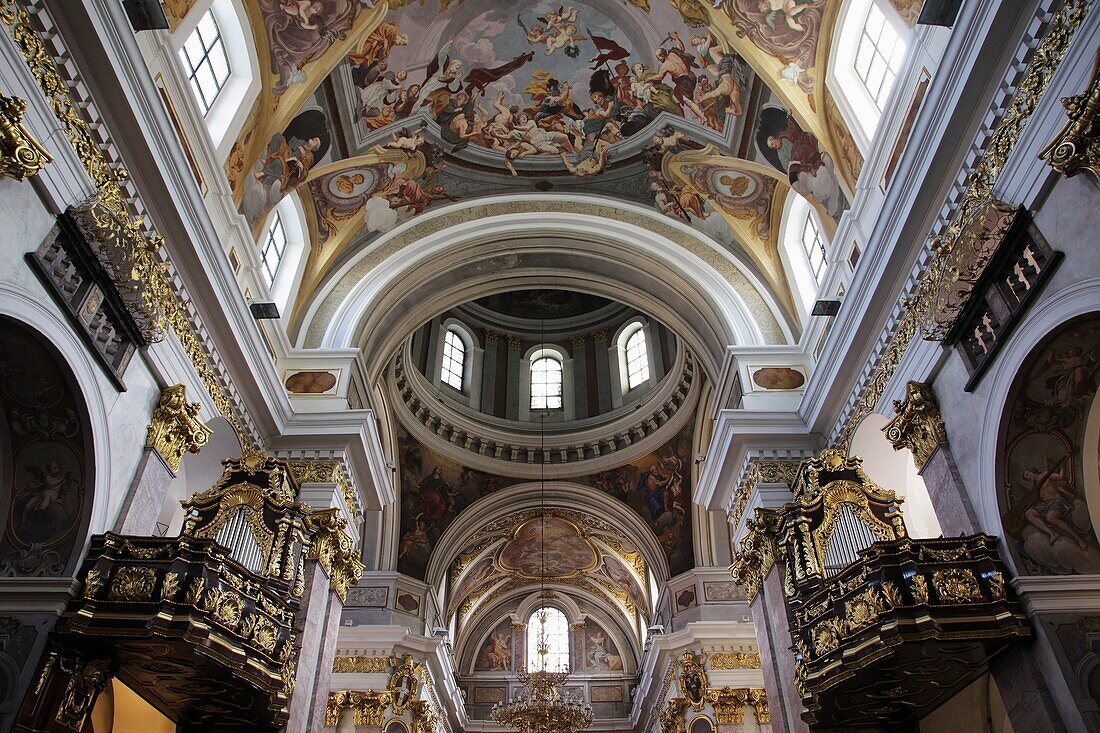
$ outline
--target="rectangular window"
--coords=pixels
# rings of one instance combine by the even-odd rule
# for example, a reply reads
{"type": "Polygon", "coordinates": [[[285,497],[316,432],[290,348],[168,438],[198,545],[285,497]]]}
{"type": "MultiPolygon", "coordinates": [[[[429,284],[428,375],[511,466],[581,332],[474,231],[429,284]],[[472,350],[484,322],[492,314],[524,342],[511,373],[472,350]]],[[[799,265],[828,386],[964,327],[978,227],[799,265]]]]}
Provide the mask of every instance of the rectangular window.
{"type": "Polygon", "coordinates": [[[808,212],[801,239],[803,248],[808,260],[813,277],[819,282],[824,271],[827,262],[824,241],[812,211],[808,212]]]}
{"type": "Polygon", "coordinates": [[[228,80],[231,74],[228,56],[212,11],[208,10],[184,44],[179,53],[196,99],[205,116],[211,109],[217,96],[228,80]]]}
{"type": "Polygon", "coordinates": [[[649,369],[647,347],[644,329],[640,328],[628,338],[626,349],[626,360],[628,391],[649,380],[649,369]]]}
{"type": "Polygon", "coordinates": [[[562,405],[562,365],[557,359],[549,357],[543,357],[534,361],[531,365],[531,409],[560,409],[562,405]]]}
{"type": "Polygon", "coordinates": [[[855,61],[855,71],[864,84],[876,107],[881,111],[884,103],[891,90],[904,58],[905,45],[891,23],[887,19],[876,3],[872,2],[860,39],[855,61]]]}
{"type": "Polygon", "coordinates": [[[267,283],[270,288],[273,284],[285,250],[287,241],[285,231],[279,213],[276,212],[269,228],[267,238],[261,251],[261,255],[265,272],[267,277],[267,283]]]}

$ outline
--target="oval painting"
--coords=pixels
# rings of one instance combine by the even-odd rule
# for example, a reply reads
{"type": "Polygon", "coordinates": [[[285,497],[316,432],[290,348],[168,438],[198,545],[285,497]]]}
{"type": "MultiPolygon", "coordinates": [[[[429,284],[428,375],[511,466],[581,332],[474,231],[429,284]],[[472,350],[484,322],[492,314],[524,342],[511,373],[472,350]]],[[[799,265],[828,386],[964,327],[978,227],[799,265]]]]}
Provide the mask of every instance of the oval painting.
{"type": "Polygon", "coordinates": [[[305,371],[295,373],[288,377],[284,383],[289,392],[297,394],[323,394],[333,389],[337,383],[337,376],[331,372],[323,371],[305,371]]]}
{"type": "Polygon", "coordinates": [[[594,570],[599,566],[599,554],[588,540],[583,537],[577,527],[568,521],[554,517],[541,517],[524,522],[501,550],[497,560],[500,567],[507,572],[515,572],[527,577],[565,578],[594,570]]]}
{"type": "Polygon", "coordinates": [[[805,376],[798,370],[788,367],[764,367],[753,372],[752,377],[755,384],[764,389],[777,390],[788,390],[800,388],[805,382],[805,376]]]}

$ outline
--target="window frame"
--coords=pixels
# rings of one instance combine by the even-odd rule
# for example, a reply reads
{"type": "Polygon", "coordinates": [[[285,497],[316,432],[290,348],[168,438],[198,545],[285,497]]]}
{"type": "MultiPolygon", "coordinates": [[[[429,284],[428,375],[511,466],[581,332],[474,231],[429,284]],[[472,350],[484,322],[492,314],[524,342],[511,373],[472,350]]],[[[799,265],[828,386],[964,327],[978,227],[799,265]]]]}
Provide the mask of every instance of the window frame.
{"type": "Polygon", "coordinates": [[[178,55],[183,65],[187,82],[204,118],[208,116],[233,75],[233,69],[218,20],[212,6],[202,15],[178,51],[178,55]],[[206,90],[200,79],[200,73],[204,68],[208,70],[214,85],[213,95],[208,99],[206,90]],[[203,24],[208,18],[213,30],[213,37],[208,43],[205,37],[203,24]],[[216,72],[214,59],[220,57],[225,71],[221,74],[216,72]],[[199,57],[197,61],[192,57],[191,45],[197,39],[199,57]]]}
{"type": "Polygon", "coordinates": [[[462,393],[467,392],[468,382],[467,376],[470,359],[470,349],[467,340],[455,325],[448,325],[443,327],[443,339],[439,373],[440,382],[462,393]],[[454,350],[456,347],[459,351],[457,360],[449,354],[449,349],[454,350]],[[447,379],[448,374],[458,378],[458,386],[447,379]],[[458,373],[449,366],[453,363],[458,363],[458,373]],[[455,343],[450,342],[452,338],[455,343]]]}
{"type": "Polygon", "coordinates": [[[554,352],[543,350],[538,355],[531,358],[528,370],[531,382],[531,387],[529,399],[529,408],[531,412],[556,412],[564,409],[565,401],[564,378],[565,366],[563,360],[554,352]],[[536,365],[548,361],[556,364],[556,372],[558,376],[557,385],[557,395],[546,393],[537,396],[542,398],[544,404],[536,406],[536,384],[548,385],[548,382],[536,382],[536,365]],[[557,406],[550,406],[550,398],[557,396],[557,406]]]}
{"type": "Polygon", "coordinates": [[[289,241],[279,207],[276,207],[265,231],[264,242],[260,249],[260,260],[266,279],[266,283],[269,289],[273,288],[285,258],[289,241]],[[276,255],[273,268],[269,254],[272,249],[276,255]],[[276,232],[282,240],[281,248],[276,241],[276,232]]]}
{"type": "Polygon", "coordinates": [[[872,1],[868,6],[861,25],[857,46],[853,62],[855,72],[881,116],[881,114],[901,72],[907,48],[905,40],[891,22],[877,2],[872,1]],[[882,61],[878,68],[882,71],[876,90],[872,90],[870,79],[876,68],[875,59],[882,61]],[[888,33],[894,39],[889,56],[883,52],[883,39],[888,33]],[[866,72],[860,71],[860,60],[867,48],[870,49],[866,72]],[[875,39],[869,30],[872,18],[877,15],[879,22],[878,30],[875,39]]]}
{"type": "Polygon", "coordinates": [[[527,619],[526,633],[527,672],[544,671],[570,671],[572,664],[572,649],[571,626],[567,615],[560,609],[554,606],[543,605],[534,609],[527,619]],[[547,663],[544,667],[535,663],[541,657],[537,652],[538,635],[536,630],[538,626],[547,627],[546,620],[537,618],[542,613],[553,615],[557,628],[554,634],[554,638],[558,643],[558,649],[547,654],[545,659],[547,663]],[[555,668],[548,663],[553,658],[565,660],[563,666],[559,661],[559,666],[555,668]]]}

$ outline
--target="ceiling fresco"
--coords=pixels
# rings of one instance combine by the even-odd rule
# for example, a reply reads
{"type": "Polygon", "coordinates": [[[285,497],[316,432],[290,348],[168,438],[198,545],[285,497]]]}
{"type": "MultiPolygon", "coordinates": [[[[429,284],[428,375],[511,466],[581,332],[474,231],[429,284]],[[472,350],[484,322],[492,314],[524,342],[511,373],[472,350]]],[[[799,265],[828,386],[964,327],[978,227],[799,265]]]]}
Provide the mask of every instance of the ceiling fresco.
{"type": "MultiPolygon", "coordinates": [[[[430,450],[401,428],[398,433],[400,464],[401,535],[398,552],[398,570],[422,580],[438,540],[460,513],[479,499],[524,480],[476,471],[430,450]]],[[[670,573],[676,575],[694,566],[690,504],[691,490],[690,462],[692,431],[690,423],[664,445],[647,456],[613,469],[569,481],[591,487],[626,504],[649,526],[666,556],[670,573]]],[[[506,572],[523,575],[524,564],[506,566],[506,572]]]]}
{"type": "Polygon", "coordinates": [[[259,0],[247,4],[264,71],[264,89],[225,165],[235,200],[258,237],[270,210],[290,191],[301,193],[313,237],[298,308],[334,268],[382,234],[440,205],[490,195],[533,191],[596,194],[650,206],[699,230],[758,273],[783,303],[791,302],[777,249],[779,221],[787,195],[803,195],[819,210],[828,230],[845,209],[862,161],[823,82],[836,4],[820,0],[574,0],[428,0],[404,4],[333,0],[305,3],[259,0]]]}

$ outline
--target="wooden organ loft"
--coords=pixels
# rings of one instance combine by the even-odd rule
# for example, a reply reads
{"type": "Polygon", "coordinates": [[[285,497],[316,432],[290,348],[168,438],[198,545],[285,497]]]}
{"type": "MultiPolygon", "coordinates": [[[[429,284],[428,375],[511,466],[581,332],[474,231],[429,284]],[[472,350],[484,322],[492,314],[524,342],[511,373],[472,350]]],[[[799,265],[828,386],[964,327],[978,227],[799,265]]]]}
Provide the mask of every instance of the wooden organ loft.
{"type": "Polygon", "coordinates": [[[954,538],[914,539],[907,536],[898,496],[870,481],[862,467],[862,459],[831,448],[799,465],[792,487],[794,499],[776,510],[757,509],[732,570],[737,580],[750,585],[773,562],[781,580],[803,720],[812,726],[876,727],[914,723],[987,671],[989,660],[1014,640],[1030,636],[1030,625],[1010,585],[994,536],[979,534],[954,538]]]}
{"type": "Polygon", "coordinates": [[[351,563],[350,574],[357,578],[363,567],[348,551],[351,543],[337,509],[315,511],[297,500],[299,488],[285,461],[247,450],[240,459],[225,459],[223,477],[211,488],[184,502],[186,518],[179,537],[126,536],[110,533],[94,536],[80,575],[83,584],[59,620],[35,682],[25,700],[15,731],[39,733],[82,730],[95,699],[113,676],[118,678],[174,723],[179,731],[274,731],[286,722],[288,701],[294,687],[308,558],[324,563],[351,563]]]}

